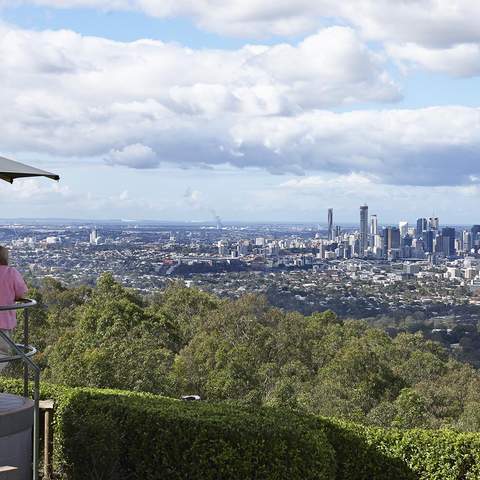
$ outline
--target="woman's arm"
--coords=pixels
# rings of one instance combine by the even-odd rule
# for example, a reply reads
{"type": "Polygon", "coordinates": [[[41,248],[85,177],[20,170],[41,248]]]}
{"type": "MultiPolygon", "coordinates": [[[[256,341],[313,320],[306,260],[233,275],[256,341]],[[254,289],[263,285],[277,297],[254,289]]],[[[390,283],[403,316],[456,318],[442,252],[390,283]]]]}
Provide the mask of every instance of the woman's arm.
{"type": "Polygon", "coordinates": [[[14,276],[14,284],[15,300],[19,300],[23,298],[26,294],[28,290],[28,288],[20,273],[15,269],[12,269],[14,276]]]}

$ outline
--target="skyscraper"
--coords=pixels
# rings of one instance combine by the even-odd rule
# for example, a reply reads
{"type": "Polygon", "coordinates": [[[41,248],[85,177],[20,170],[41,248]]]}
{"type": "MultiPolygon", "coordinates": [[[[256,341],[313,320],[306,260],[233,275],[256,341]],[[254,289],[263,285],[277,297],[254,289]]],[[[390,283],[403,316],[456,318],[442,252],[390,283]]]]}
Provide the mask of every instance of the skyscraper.
{"type": "Polygon", "coordinates": [[[96,226],[91,232],[89,236],[89,243],[93,245],[96,245],[98,242],[98,236],[96,226]]]}
{"type": "Polygon", "coordinates": [[[401,239],[408,235],[408,222],[406,221],[400,221],[399,223],[399,227],[401,239]]]}
{"type": "Polygon", "coordinates": [[[376,216],[375,214],[371,216],[370,231],[371,236],[373,237],[376,235],[378,235],[378,223],[377,214],[376,216]]]}
{"type": "Polygon", "coordinates": [[[442,228],[443,246],[443,251],[446,256],[455,256],[455,238],[456,234],[455,232],[455,228],[447,227],[442,228]]]}
{"type": "Polygon", "coordinates": [[[427,219],[425,218],[418,218],[416,224],[416,234],[417,238],[421,237],[423,232],[427,230],[427,219]]]}
{"type": "Polygon", "coordinates": [[[467,231],[463,231],[462,240],[462,244],[463,252],[470,252],[470,251],[472,247],[472,237],[471,232],[467,231]]]}
{"type": "Polygon", "coordinates": [[[364,205],[360,207],[360,236],[359,255],[363,257],[366,253],[368,246],[368,205],[364,205]]]}
{"type": "Polygon", "coordinates": [[[472,248],[478,247],[479,243],[480,225],[473,225],[471,231],[471,244],[472,248]]]}
{"type": "Polygon", "coordinates": [[[439,218],[437,217],[430,217],[429,220],[429,226],[428,224],[429,229],[434,230],[438,230],[439,228],[439,218]]]}
{"type": "Polygon", "coordinates": [[[393,249],[399,249],[400,247],[400,232],[399,228],[395,227],[387,227],[384,231],[384,241],[387,251],[393,249]]]}
{"type": "Polygon", "coordinates": [[[433,253],[434,233],[432,230],[429,230],[424,232],[422,236],[424,241],[425,246],[424,244],[425,251],[429,253],[433,253]]]}
{"type": "Polygon", "coordinates": [[[329,208],[328,211],[328,240],[333,240],[333,208],[329,208]]]}

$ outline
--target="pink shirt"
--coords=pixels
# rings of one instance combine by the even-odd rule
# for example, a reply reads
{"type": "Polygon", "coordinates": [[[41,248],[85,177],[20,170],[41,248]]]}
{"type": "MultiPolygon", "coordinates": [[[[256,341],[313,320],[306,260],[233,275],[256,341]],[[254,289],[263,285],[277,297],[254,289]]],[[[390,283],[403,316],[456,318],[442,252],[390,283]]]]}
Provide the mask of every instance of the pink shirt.
{"type": "MultiPolygon", "coordinates": [[[[15,268],[7,266],[0,265],[0,305],[3,306],[13,305],[17,299],[21,298],[26,294],[28,289],[20,273],[15,268]]],[[[0,329],[10,330],[16,327],[16,311],[6,311],[4,312],[0,312],[0,329]]]]}

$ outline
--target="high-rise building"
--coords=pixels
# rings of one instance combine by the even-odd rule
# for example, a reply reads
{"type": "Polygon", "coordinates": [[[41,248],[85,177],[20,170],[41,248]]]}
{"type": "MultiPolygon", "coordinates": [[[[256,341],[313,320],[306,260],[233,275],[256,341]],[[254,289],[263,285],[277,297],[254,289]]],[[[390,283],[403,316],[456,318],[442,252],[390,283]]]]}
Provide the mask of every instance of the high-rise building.
{"type": "Polygon", "coordinates": [[[470,232],[466,230],[464,232],[463,230],[462,241],[462,249],[465,253],[470,251],[472,247],[472,237],[471,232],[470,232]]]}
{"type": "Polygon", "coordinates": [[[424,241],[424,245],[425,251],[429,253],[433,253],[433,246],[435,234],[432,230],[428,230],[424,232],[422,236],[424,241]]]}
{"type": "Polygon", "coordinates": [[[439,228],[439,218],[437,217],[430,217],[429,220],[428,224],[428,228],[431,230],[438,230],[439,228]]]}
{"type": "Polygon", "coordinates": [[[455,256],[455,236],[456,238],[455,228],[449,227],[445,227],[442,229],[443,245],[443,249],[442,247],[443,253],[447,256],[455,256]]]}
{"type": "Polygon", "coordinates": [[[98,237],[99,239],[96,228],[94,228],[91,232],[89,238],[89,243],[93,245],[96,245],[98,242],[98,237]]]}
{"type": "Polygon", "coordinates": [[[218,254],[221,256],[226,256],[228,253],[228,244],[224,241],[222,240],[217,243],[218,249],[218,254]]]}
{"type": "Polygon", "coordinates": [[[372,215],[371,214],[370,229],[370,233],[372,237],[378,235],[378,219],[376,214],[372,215]]]}
{"type": "Polygon", "coordinates": [[[444,253],[444,248],[443,237],[442,233],[438,233],[435,237],[434,242],[434,247],[433,249],[435,254],[440,254],[444,253]]]}
{"type": "Polygon", "coordinates": [[[399,223],[399,227],[401,239],[408,235],[408,222],[406,221],[400,221],[399,223]]]}
{"type": "Polygon", "coordinates": [[[416,234],[417,238],[421,237],[423,232],[427,230],[427,219],[425,218],[418,218],[416,224],[416,234]]]}
{"type": "Polygon", "coordinates": [[[328,240],[333,240],[333,208],[329,208],[328,211],[328,240]]]}
{"type": "Polygon", "coordinates": [[[364,205],[360,207],[360,227],[359,256],[363,256],[366,254],[368,246],[368,205],[364,205]]]}
{"type": "Polygon", "coordinates": [[[387,251],[393,249],[399,249],[400,247],[400,232],[399,228],[395,227],[387,227],[384,231],[384,244],[387,251]]]}
{"type": "Polygon", "coordinates": [[[473,225],[471,229],[471,247],[474,248],[478,248],[478,247],[480,243],[480,225],[473,225]]]}

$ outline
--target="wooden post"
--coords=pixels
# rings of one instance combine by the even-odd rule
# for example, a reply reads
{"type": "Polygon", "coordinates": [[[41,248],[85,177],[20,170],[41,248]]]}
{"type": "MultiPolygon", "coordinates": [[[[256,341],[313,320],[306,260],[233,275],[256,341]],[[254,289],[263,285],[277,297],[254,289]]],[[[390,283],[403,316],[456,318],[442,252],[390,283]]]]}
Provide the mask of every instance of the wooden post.
{"type": "Polygon", "coordinates": [[[53,422],[54,400],[44,400],[39,402],[40,411],[44,413],[44,444],[43,467],[43,476],[44,480],[50,480],[53,475],[53,463],[52,459],[53,453],[53,422]]]}
{"type": "Polygon", "coordinates": [[[16,479],[18,474],[18,469],[15,467],[7,466],[3,466],[1,467],[0,468],[0,480],[14,480],[16,479]]]}

